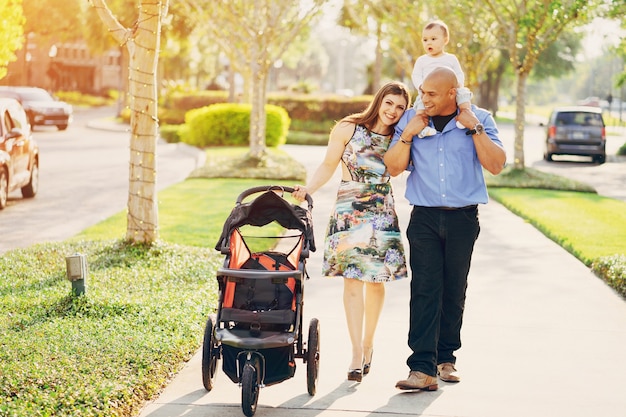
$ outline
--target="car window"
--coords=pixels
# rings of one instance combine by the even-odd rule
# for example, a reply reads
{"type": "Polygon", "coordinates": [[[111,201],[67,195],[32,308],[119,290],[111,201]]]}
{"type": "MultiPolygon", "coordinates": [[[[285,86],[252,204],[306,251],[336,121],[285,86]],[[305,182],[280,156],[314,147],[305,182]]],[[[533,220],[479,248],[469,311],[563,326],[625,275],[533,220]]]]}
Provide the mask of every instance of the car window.
{"type": "Polygon", "coordinates": [[[5,127],[6,125],[7,132],[10,132],[15,126],[15,125],[8,111],[5,111],[3,116],[4,122],[5,127]]]}
{"type": "Polygon", "coordinates": [[[587,114],[584,121],[584,125],[589,126],[594,126],[599,127],[603,126],[603,122],[602,117],[600,114],[587,114]]]}
{"type": "Polygon", "coordinates": [[[603,127],[603,122],[601,114],[597,113],[579,112],[562,112],[557,114],[555,122],[557,126],[566,126],[570,125],[587,126],[603,127]]]}
{"type": "Polygon", "coordinates": [[[10,117],[13,123],[13,127],[16,127],[25,130],[28,123],[26,119],[26,115],[22,110],[16,102],[15,105],[11,105],[8,109],[10,117]]]}
{"type": "Polygon", "coordinates": [[[556,115],[556,119],[555,123],[557,126],[564,125],[570,125],[574,124],[573,121],[573,115],[574,114],[570,113],[561,112],[556,115]]]}

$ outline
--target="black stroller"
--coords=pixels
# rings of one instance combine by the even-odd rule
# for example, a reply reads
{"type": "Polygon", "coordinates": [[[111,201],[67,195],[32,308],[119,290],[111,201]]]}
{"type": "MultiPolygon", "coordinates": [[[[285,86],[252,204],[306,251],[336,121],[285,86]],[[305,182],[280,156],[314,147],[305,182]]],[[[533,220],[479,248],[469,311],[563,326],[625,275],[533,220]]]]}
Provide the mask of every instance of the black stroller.
{"type": "Polygon", "coordinates": [[[202,354],[202,382],[207,391],[212,390],[219,359],[223,358],[223,370],[233,382],[240,384],[242,389],[242,409],[245,416],[251,417],[256,410],[260,388],[279,383],[294,376],[296,367],[295,358],[302,359],[307,366],[307,388],[310,395],[315,395],[319,369],[320,329],[318,319],[312,318],[309,323],[307,343],[303,343],[303,295],[306,259],[315,248],[311,216],[312,198],[307,194],[308,209],[290,203],[282,197],[284,192],[291,193],[293,188],[277,186],[261,186],[248,189],[240,194],[232,211],[225,223],[216,249],[226,256],[223,265],[217,272],[219,291],[217,313],[208,317],[205,329],[202,354]],[[262,235],[263,227],[277,222],[281,229],[280,235],[262,235]],[[252,201],[244,203],[244,198],[259,193],[263,193],[252,201]]]}

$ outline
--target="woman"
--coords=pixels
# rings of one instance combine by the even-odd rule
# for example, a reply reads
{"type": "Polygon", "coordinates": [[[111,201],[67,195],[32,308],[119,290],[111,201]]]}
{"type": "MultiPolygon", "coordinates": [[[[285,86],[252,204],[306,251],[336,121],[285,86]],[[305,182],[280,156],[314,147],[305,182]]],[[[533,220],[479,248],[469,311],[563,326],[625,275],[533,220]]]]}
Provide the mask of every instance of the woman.
{"type": "Polygon", "coordinates": [[[395,210],[391,185],[383,158],[393,136],[394,128],[410,102],[410,94],[406,86],[399,82],[389,82],[378,91],[365,111],[345,117],[334,126],[331,132],[326,156],[306,186],[295,185],[293,196],[301,202],[307,194],[313,194],[330,179],[341,160],[342,175],[333,212],[331,214],[326,236],[322,274],[326,276],[340,276],[344,278],[344,291],[343,300],[349,334],[352,345],[352,358],[348,373],[348,380],[360,382],[369,372],[372,360],[374,335],[383,305],[385,293],[384,283],[406,277],[407,271],[401,234],[395,210]]]}

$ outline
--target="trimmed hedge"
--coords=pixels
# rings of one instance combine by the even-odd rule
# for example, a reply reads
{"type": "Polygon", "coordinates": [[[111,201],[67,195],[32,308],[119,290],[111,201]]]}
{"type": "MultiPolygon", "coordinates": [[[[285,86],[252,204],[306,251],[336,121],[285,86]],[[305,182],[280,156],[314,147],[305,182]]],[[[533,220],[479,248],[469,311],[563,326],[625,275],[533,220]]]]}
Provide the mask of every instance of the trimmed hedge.
{"type": "Polygon", "coordinates": [[[167,142],[170,143],[176,143],[181,142],[181,129],[179,125],[160,125],[159,128],[159,136],[167,142]]]}
{"type": "MultiPolygon", "coordinates": [[[[183,142],[197,147],[220,146],[247,146],[249,142],[251,104],[234,104],[220,103],[188,111],[185,117],[185,124],[180,135],[183,142]]],[[[286,110],[280,107],[272,105],[266,105],[266,147],[276,147],[285,143],[290,123],[290,119],[286,110]]]]}
{"type": "MultiPolygon", "coordinates": [[[[319,126],[319,122],[327,122],[330,127],[337,121],[350,114],[361,112],[367,107],[373,96],[367,96],[349,97],[330,95],[321,96],[317,95],[285,95],[281,96],[275,95],[268,97],[268,103],[280,106],[286,109],[294,124],[305,125],[309,122],[314,122],[319,126]]],[[[322,132],[313,132],[316,133],[328,133],[329,129],[322,132]]]]}
{"type": "MultiPolygon", "coordinates": [[[[365,96],[349,97],[334,95],[280,94],[268,94],[268,104],[285,108],[291,120],[292,128],[296,130],[310,131],[311,127],[323,126],[323,131],[311,131],[315,133],[328,133],[334,123],[347,115],[363,111],[371,100],[373,96],[365,96]]],[[[185,120],[185,115],[188,111],[221,103],[226,103],[228,99],[227,93],[223,91],[204,91],[193,93],[174,93],[165,97],[159,109],[159,118],[162,123],[169,124],[183,124],[185,120]]]]}
{"type": "Polygon", "coordinates": [[[225,91],[200,91],[195,93],[183,92],[174,92],[165,96],[162,104],[159,108],[159,118],[162,123],[171,124],[183,124],[186,112],[193,109],[197,109],[215,104],[228,102],[228,93],[225,91]]]}

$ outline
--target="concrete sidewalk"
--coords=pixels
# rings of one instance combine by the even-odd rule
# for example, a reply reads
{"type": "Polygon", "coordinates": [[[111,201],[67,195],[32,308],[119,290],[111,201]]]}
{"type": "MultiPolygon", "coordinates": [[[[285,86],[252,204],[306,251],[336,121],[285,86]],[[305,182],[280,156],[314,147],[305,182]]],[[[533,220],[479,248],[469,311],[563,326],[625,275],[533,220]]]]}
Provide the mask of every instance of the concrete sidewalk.
{"type": "MultiPolygon", "coordinates": [[[[476,246],[470,277],[463,332],[463,346],[458,353],[457,367],[463,380],[457,384],[439,383],[439,391],[407,393],[395,389],[395,381],[406,378],[409,279],[388,284],[386,301],[377,333],[371,372],[360,384],[346,381],[346,373],[350,358],[350,345],[343,312],[341,280],[320,278],[323,239],[328,215],[334,200],[338,176],[314,195],[313,213],[318,250],[306,263],[311,278],[305,285],[304,334],[312,317],[319,318],[321,327],[320,374],[316,395],[312,397],[307,394],[306,367],[298,359],[295,378],[261,389],[255,416],[292,417],[384,416],[491,417],[587,417],[591,416],[614,417],[626,415],[626,400],[621,376],[626,374],[626,361],[623,354],[626,343],[626,302],[566,251],[496,202],[480,207],[481,233],[476,246]]],[[[214,389],[206,393],[201,381],[201,355],[199,351],[176,376],[157,399],[142,410],[139,417],[169,417],[242,416],[240,387],[230,381],[219,366],[214,389]]],[[[305,165],[311,174],[323,157],[324,147],[285,146],[286,150],[305,165]]],[[[397,207],[402,229],[406,229],[410,208],[404,197],[404,177],[393,179],[397,207]]]]}

